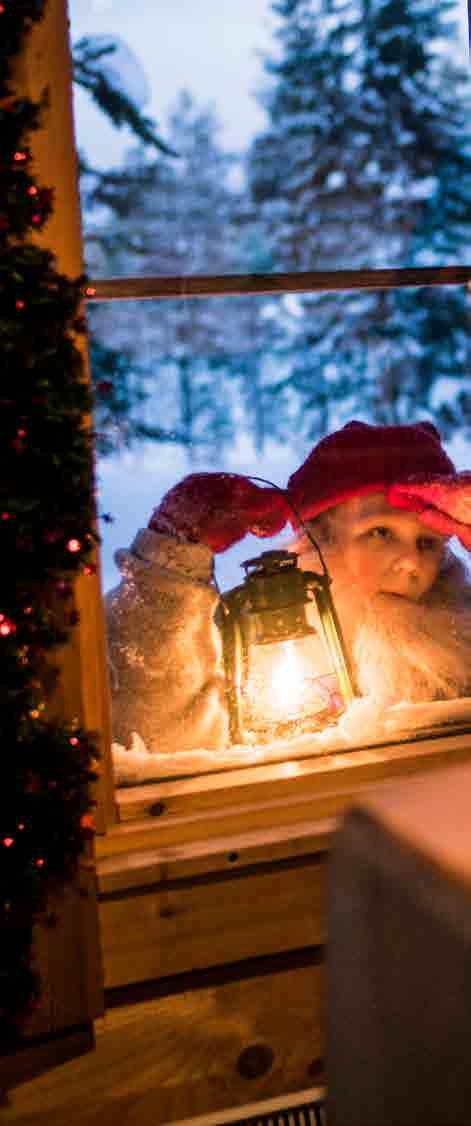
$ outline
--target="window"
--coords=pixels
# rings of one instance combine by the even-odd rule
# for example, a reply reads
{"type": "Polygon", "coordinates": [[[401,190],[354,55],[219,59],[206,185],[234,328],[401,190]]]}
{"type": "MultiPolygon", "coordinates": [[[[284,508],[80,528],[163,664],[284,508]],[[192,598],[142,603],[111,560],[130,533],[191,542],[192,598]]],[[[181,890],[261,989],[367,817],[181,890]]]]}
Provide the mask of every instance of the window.
{"type": "MultiPolygon", "coordinates": [[[[459,73],[444,35],[445,8],[438,3],[372,3],[359,24],[358,4],[280,3],[277,24],[268,3],[250,9],[267,17],[265,93],[236,159],[219,139],[213,114],[187,93],[177,95],[166,124],[159,114],[158,145],[130,149],[118,168],[85,168],[82,177],[86,244],[92,281],[89,288],[92,365],[96,394],[105,589],[115,586],[114,549],[127,548],[168,489],[187,473],[212,471],[254,475],[283,487],[320,437],[354,419],[366,423],[406,425],[425,419],[436,424],[458,469],[468,467],[471,394],[469,355],[469,267],[462,261],[469,221],[470,172],[467,155],[469,79],[463,45],[459,73]]],[[[279,725],[267,737],[235,741],[225,730],[226,698],[207,690],[222,725],[199,745],[183,731],[177,706],[190,684],[188,732],[195,718],[202,681],[196,640],[185,631],[185,614],[195,622],[196,607],[180,605],[183,618],[175,618],[175,594],[166,578],[156,610],[154,590],[143,595],[133,558],[120,557],[130,584],[123,599],[141,606],[138,630],[121,636],[127,659],[117,668],[119,636],[112,639],[111,681],[118,721],[114,750],[117,784],[187,777],[383,744],[470,725],[471,703],[465,672],[468,642],[466,579],[458,563],[447,571],[438,608],[434,573],[443,572],[439,541],[397,510],[397,516],[358,511],[348,533],[363,548],[387,552],[391,540],[419,556],[431,580],[421,599],[403,598],[403,590],[379,590],[396,601],[386,622],[370,621],[369,641],[358,637],[333,582],[333,593],[355,679],[362,679],[362,698],[347,710],[335,701],[331,666],[319,669],[310,705],[288,704],[305,720],[295,734],[279,725]],[[390,687],[369,701],[366,686],[384,664],[396,654],[390,687]],[[151,694],[167,719],[156,718],[156,744],[147,737],[151,694]],[[461,622],[456,643],[444,640],[452,619],[461,622]],[[135,704],[147,729],[128,721],[135,704]],[[370,652],[363,673],[358,652],[370,652]],[[457,587],[463,604],[456,615],[457,587]]],[[[286,550],[294,535],[288,524],[275,540],[246,539],[216,558],[216,579],[223,592],[241,583],[240,563],[270,549],[286,550]]],[[[145,104],[143,75],[122,39],[115,51],[100,56],[111,84],[122,86],[137,106],[145,104]]],[[[213,621],[215,595],[206,614],[202,651],[219,644],[225,623],[213,621]]],[[[289,688],[289,660],[272,683],[273,706],[289,688]]],[[[188,4],[165,12],[166,30],[191,18],[188,4]]],[[[71,13],[79,34],[84,7],[76,0],[71,13]]],[[[229,13],[211,6],[207,27],[229,13]]],[[[241,5],[236,20],[239,36],[248,11],[241,5]]],[[[330,532],[317,525],[311,532],[328,540],[330,532]]],[[[125,631],[120,609],[112,629],[125,631]]],[[[165,570],[178,572],[178,562],[170,559],[165,570]]],[[[105,34],[102,8],[97,33],[105,34]]],[[[262,658],[270,666],[270,645],[262,658]]]]}

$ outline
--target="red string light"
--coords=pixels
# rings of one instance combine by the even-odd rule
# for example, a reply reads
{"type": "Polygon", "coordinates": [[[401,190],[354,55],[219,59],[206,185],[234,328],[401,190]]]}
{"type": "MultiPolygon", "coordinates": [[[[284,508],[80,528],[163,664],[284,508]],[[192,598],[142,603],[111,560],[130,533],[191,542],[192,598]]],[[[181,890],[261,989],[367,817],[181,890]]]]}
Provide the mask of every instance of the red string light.
{"type": "Polygon", "coordinates": [[[24,301],[19,299],[15,303],[15,307],[17,310],[21,310],[25,308],[25,303],[24,301]]]}
{"type": "Polygon", "coordinates": [[[78,746],[79,744],[79,740],[76,736],[72,736],[71,738],[70,736],[69,742],[71,746],[78,746]]]}
{"type": "Polygon", "coordinates": [[[80,822],[82,837],[86,840],[93,839],[95,832],[95,826],[93,816],[89,814],[85,814],[81,816],[80,822]]]}
{"type": "Polygon", "coordinates": [[[72,591],[71,583],[67,581],[60,578],[55,585],[61,596],[66,597],[70,595],[72,591]]]}
{"type": "Polygon", "coordinates": [[[92,286],[87,286],[85,290],[85,295],[89,297],[95,296],[96,294],[96,289],[92,286]]]}
{"type": "Polygon", "coordinates": [[[72,538],[67,543],[67,550],[72,553],[78,553],[81,549],[81,544],[78,539],[72,538]]]}
{"type": "Polygon", "coordinates": [[[27,154],[23,151],[17,150],[14,154],[14,158],[15,162],[21,162],[27,159],[27,154]]]}
{"type": "Polygon", "coordinates": [[[16,632],[16,627],[14,623],[4,615],[0,615],[0,635],[4,637],[10,636],[12,634],[16,632]]]}
{"type": "Polygon", "coordinates": [[[31,196],[34,196],[38,194],[38,189],[33,185],[28,188],[28,192],[27,194],[31,196]]]}
{"type": "Polygon", "coordinates": [[[46,861],[42,858],[40,857],[35,860],[36,867],[41,868],[44,866],[45,862],[46,861]]]}
{"type": "Polygon", "coordinates": [[[10,837],[6,837],[4,838],[3,839],[3,843],[4,847],[8,848],[12,846],[14,843],[14,838],[10,837]]]}

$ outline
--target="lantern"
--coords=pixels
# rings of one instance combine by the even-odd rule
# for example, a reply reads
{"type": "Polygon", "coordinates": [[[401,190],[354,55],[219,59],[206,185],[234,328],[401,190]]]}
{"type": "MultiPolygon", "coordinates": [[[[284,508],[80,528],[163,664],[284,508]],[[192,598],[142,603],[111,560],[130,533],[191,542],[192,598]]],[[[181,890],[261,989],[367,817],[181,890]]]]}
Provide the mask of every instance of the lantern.
{"type": "Polygon", "coordinates": [[[239,743],[262,742],[304,731],[316,731],[335,721],[355,695],[345,646],[330,590],[331,580],[325,566],[323,573],[299,570],[297,554],[282,550],[268,551],[242,564],[246,574],[243,584],[222,598],[222,627],[232,741],[239,743]]]}

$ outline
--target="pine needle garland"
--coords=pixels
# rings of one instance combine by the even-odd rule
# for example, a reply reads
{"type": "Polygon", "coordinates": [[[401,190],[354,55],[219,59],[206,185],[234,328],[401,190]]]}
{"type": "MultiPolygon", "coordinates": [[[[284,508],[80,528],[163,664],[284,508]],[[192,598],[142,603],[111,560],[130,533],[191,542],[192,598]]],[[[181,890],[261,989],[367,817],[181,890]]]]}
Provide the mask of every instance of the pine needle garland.
{"type": "Polygon", "coordinates": [[[0,415],[3,434],[0,446],[0,547],[2,566],[0,597],[0,722],[2,754],[2,783],[0,789],[0,927],[3,951],[0,966],[0,1019],[4,1049],[14,1045],[23,1022],[38,1001],[39,982],[32,960],[32,928],[44,915],[50,895],[74,877],[86,837],[92,833],[89,786],[96,776],[93,769],[97,754],[94,737],[74,723],[66,724],[48,717],[47,700],[55,679],[53,651],[78,621],[73,602],[72,579],[78,572],[92,573],[89,557],[95,543],[91,433],[84,420],[93,406],[75,336],[84,329],[80,311],[84,278],[71,280],[57,272],[54,255],[28,241],[31,232],[42,229],[53,208],[53,189],[36,184],[29,146],[30,134],[39,127],[42,106],[15,94],[10,86],[12,62],[33,23],[42,18],[46,0],[0,0],[0,415]]]}

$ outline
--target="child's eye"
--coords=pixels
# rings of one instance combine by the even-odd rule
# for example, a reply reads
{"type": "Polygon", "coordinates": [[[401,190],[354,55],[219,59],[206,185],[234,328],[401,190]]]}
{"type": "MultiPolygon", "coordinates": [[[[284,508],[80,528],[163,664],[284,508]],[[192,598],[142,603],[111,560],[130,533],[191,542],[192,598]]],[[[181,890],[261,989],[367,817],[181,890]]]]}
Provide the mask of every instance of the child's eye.
{"type": "Polygon", "coordinates": [[[384,540],[388,540],[394,536],[391,529],[385,526],[375,526],[367,531],[367,536],[372,539],[384,540]]]}
{"type": "Polygon", "coordinates": [[[420,536],[417,540],[417,550],[421,552],[437,551],[441,547],[441,542],[436,537],[424,536],[420,536]]]}

